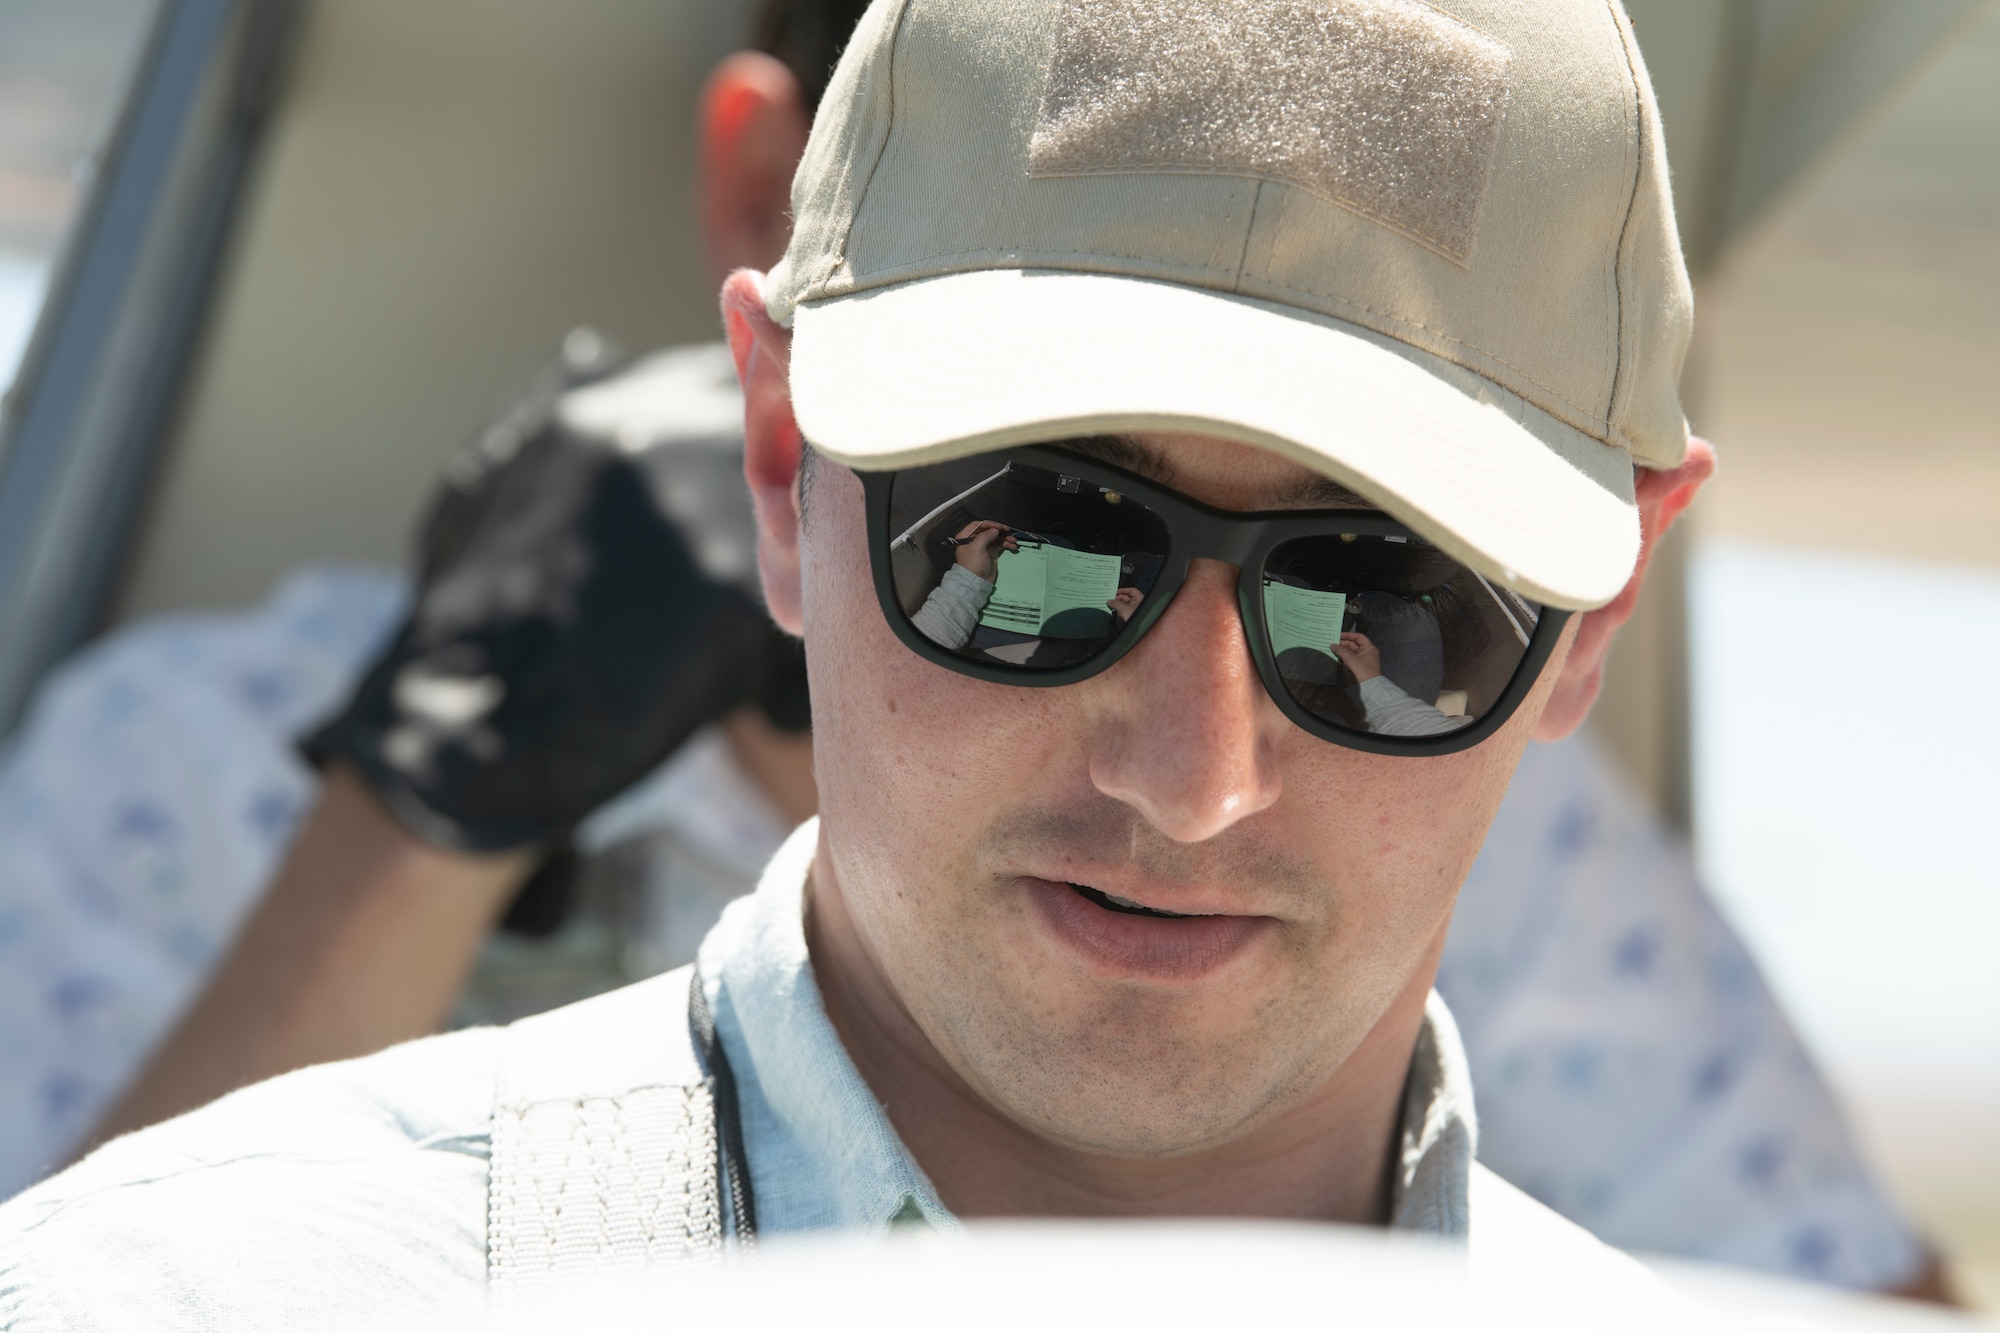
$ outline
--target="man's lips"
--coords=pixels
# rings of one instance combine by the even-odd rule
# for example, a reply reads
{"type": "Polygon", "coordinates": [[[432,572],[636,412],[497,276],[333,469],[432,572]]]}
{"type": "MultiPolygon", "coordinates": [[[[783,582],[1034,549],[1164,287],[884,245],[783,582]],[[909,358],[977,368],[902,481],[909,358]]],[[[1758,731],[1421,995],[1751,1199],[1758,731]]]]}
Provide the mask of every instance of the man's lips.
{"type": "Polygon", "coordinates": [[[1178,913],[1073,882],[1024,877],[1019,882],[1028,892],[1044,922],[1063,940],[1102,970],[1118,975],[1166,980],[1195,980],[1222,967],[1276,922],[1266,916],[1178,913]]]}

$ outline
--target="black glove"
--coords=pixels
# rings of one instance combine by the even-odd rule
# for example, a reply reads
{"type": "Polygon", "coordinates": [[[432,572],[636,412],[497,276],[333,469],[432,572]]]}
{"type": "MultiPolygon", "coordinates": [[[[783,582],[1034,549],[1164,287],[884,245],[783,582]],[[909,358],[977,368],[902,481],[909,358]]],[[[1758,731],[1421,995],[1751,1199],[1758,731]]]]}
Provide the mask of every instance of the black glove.
{"type": "Polygon", "coordinates": [[[802,649],[772,624],[754,588],[754,534],[738,439],[721,434],[638,443],[569,421],[561,406],[578,387],[604,378],[609,363],[594,340],[572,334],[564,361],[454,459],[422,529],[419,578],[408,619],[339,714],[304,743],[315,763],[337,758],[353,766],[396,818],[425,842],[470,853],[536,848],[560,865],[569,832],[593,810],[656,767],[698,729],[746,703],[759,703],[781,728],[807,727],[802,649]]]}

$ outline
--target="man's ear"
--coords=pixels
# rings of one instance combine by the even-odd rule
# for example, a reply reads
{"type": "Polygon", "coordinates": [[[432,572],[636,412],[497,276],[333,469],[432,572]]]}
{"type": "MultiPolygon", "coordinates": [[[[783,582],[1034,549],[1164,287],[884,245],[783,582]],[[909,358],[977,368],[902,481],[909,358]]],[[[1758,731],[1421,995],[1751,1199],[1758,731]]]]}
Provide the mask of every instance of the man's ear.
{"type": "Polygon", "coordinates": [[[785,252],[790,232],[789,189],[809,135],[811,118],[796,76],[781,61],[761,52],[740,51],[724,59],[709,76],[701,95],[699,212],[713,272],[724,274],[739,268],[769,269],[785,252]]]}
{"type": "Polygon", "coordinates": [[[1571,734],[1587,716],[1600,690],[1603,670],[1616,633],[1631,618],[1653,553],[1661,539],[1716,470],[1715,450],[1707,441],[1691,439],[1683,464],[1668,470],[1638,469],[1635,488],[1642,534],[1642,547],[1634,573],[1617,598],[1611,604],[1583,614],[1563,667],[1533,734],[1538,741],[1558,740],[1571,734]]]}
{"type": "Polygon", "coordinates": [[[801,516],[799,482],[804,443],[793,414],[789,391],[789,331],[776,324],[766,312],[762,274],[748,269],[733,272],[722,287],[722,317],[745,400],[745,473],[757,519],[759,565],[767,606],[778,625],[791,634],[802,634],[800,558],[801,516]]]}

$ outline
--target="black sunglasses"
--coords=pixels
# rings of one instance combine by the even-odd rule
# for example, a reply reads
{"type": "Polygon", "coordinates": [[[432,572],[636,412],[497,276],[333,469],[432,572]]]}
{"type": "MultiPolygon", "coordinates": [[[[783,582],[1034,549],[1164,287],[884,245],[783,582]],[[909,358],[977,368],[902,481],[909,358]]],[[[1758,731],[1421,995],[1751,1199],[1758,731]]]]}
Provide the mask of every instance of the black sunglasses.
{"type": "Polygon", "coordinates": [[[1083,681],[1115,664],[1156,624],[1184,582],[1192,558],[1210,558],[1239,567],[1238,603],[1254,662],[1267,691],[1290,720],[1319,738],[1367,752],[1430,757],[1480,744],[1506,721],[1532,687],[1570,612],[1533,603],[1489,580],[1386,515],[1356,510],[1237,513],[1211,508],[1111,464],[1057,446],[1037,444],[947,462],[859,475],[865,489],[870,552],[878,598],[892,629],[919,656],[969,677],[1012,685],[1057,686],[1083,681]]]}

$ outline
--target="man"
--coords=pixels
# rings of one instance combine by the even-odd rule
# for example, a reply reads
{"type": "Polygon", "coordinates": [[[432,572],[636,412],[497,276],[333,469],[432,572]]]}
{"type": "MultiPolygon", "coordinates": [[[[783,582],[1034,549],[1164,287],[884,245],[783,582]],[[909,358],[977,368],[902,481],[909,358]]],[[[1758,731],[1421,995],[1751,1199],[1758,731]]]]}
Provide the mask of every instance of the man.
{"type": "MultiPolygon", "coordinates": [[[[1583,3],[1482,5],[1479,23],[1424,5],[916,3],[873,6],[837,72],[794,188],[795,236],[771,279],[740,271],[724,287],[725,320],[745,393],[746,455],[767,605],[808,647],[821,810],[704,945],[701,983],[671,977],[530,1029],[565,1036],[501,1072],[506,1135],[605,1089],[603,1065],[563,1090],[583,1030],[612,1048],[670,1039],[650,998],[687,992],[715,1100],[674,1100],[722,1143],[727,1223],[739,1231],[995,1215],[1253,1215],[1396,1225],[1453,1236],[1478,1226],[1463,1059],[1448,1014],[1428,997],[1455,895],[1528,738],[1577,726],[1654,538],[1694,496],[1713,460],[1688,438],[1675,394],[1689,311],[1652,100],[1622,15],[1583,3]],[[1446,738],[1383,737],[1352,726],[1281,672],[1272,623],[1338,607],[1365,590],[1434,601],[1471,720],[1446,738]],[[1048,657],[940,648],[909,621],[958,512],[1069,540],[1071,561],[1045,564],[1040,611],[1143,568],[1145,601],[1112,633],[1073,638],[1057,613],[1035,623],[1048,657]],[[1312,595],[1291,611],[1265,578],[1312,595]]],[[[456,1162],[486,1116],[498,1039],[473,1032],[271,1085],[120,1144],[8,1206],[16,1290],[81,1311],[72,1264],[116,1233],[127,1256],[166,1195],[248,1204],[241,1188],[302,1132],[330,1164],[230,1222],[249,1243],[309,1243],[370,1300],[476,1286],[489,1261],[485,1171],[456,1162]],[[189,1167],[162,1190],[141,1164],[164,1149],[189,1167]],[[405,1150],[353,1156],[360,1122],[405,1150]],[[426,1113],[382,1116],[407,1079],[426,1113]]],[[[301,1290],[203,1271],[218,1234],[204,1225],[200,1255],[157,1241],[136,1247],[168,1310],[296,1311],[301,1290]]],[[[511,1180],[494,1198],[503,1286],[521,1266],[511,1180]]],[[[705,1238],[709,1224],[681,1213],[667,1229],[705,1238]]]]}
{"type": "MultiPolygon", "coordinates": [[[[1122,589],[1116,594],[1116,598],[1124,598],[1126,604],[1121,608],[1115,608],[1121,621],[1130,617],[1134,608],[1132,604],[1131,598],[1126,595],[1130,593],[1136,596],[1136,590],[1130,589],[1122,589]]],[[[1377,663],[1372,674],[1365,675],[1360,671],[1355,671],[1354,675],[1357,680],[1361,682],[1364,693],[1367,687],[1367,683],[1370,679],[1374,679],[1380,677],[1382,673],[1382,669],[1379,663],[1379,655],[1377,663]]],[[[765,113],[768,114],[771,104],[783,106],[784,99],[780,96],[764,104],[763,108],[765,113]]],[[[1343,636],[1340,642],[1345,645],[1350,638],[1359,640],[1363,643],[1368,642],[1358,634],[1348,636],[1343,636]]],[[[1435,626],[1435,621],[1423,620],[1422,623],[1432,625],[1431,633],[1435,636],[1437,632],[1435,626]]],[[[1415,707],[1430,708],[1430,704],[1419,703],[1412,701],[1411,702],[1415,707]]],[[[1333,645],[1326,645],[1326,648],[1332,649],[1334,654],[1338,655],[1339,649],[1333,645]]],[[[1322,656],[1327,656],[1326,652],[1322,649],[1315,649],[1314,651],[1320,651],[1322,656]]],[[[1389,733],[1389,728],[1377,728],[1378,729],[1389,733]]],[[[1364,592],[1361,596],[1366,597],[1372,595],[1364,592]]],[[[1431,692],[1435,699],[1436,693],[1435,688],[1431,692]]],[[[172,1067],[163,1063],[162,1067],[172,1067]]],[[[475,920],[475,927],[480,923],[475,920]]],[[[237,1012],[244,1012],[240,1008],[237,1012]]],[[[764,215],[768,218],[771,214],[764,215]]],[[[472,914],[477,917],[477,913],[472,914]]],[[[1384,683],[1389,684],[1386,680],[1384,683]]]]}

